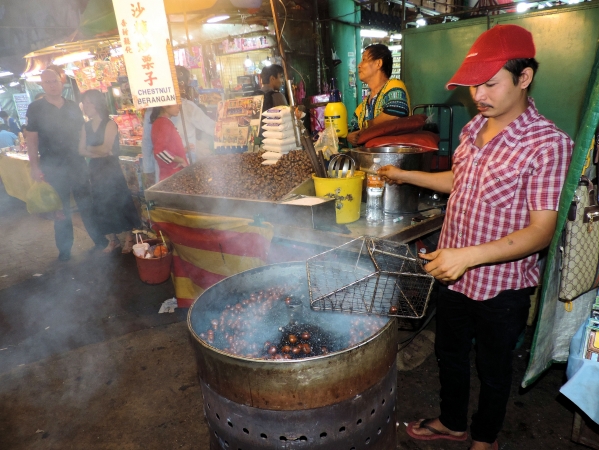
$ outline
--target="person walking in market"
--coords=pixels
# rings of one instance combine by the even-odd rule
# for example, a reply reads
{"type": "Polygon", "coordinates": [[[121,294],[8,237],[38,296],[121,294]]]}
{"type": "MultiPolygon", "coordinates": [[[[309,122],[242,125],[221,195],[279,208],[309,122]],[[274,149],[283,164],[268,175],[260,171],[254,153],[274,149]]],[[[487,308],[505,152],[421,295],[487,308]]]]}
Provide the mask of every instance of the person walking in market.
{"type": "Polygon", "coordinates": [[[441,403],[439,417],[408,423],[407,432],[413,439],[466,441],[470,388],[470,351],[475,338],[477,371],[481,383],[477,410],[472,417],[470,429],[472,439],[471,450],[498,449],[497,437],[502,427],[511,388],[513,351],[525,327],[532,293],[540,278],[537,253],[549,245],[555,230],[560,193],[565,179],[573,146],[569,137],[538,112],[528,92],[538,66],[532,34],[516,25],[498,25],[485,32],[476,40],[459,69],[446,85],[447,89],[467,85],[479,112],[463,129],[454,155],[452,171],[435,173],[405,171],[388,165],[379,171],[389,182],[408,183],[450,194],[437,251],[420,256],[429,262],[423,268],[440,282],[437,309],[436,353],[439,369],[441,403]]]}
{"type": "Polygon", "coordinates": [[[44,70],[41,75],[41,85],[45,92],[44,97],[31,103],[27,111],[27,143],[32,177],[34,181],[46,181],[56,190],[62,202],[63,210],[56,215],[54,224],[56,245],[59,251],[58,260],[69,261],[74,238],[70,197],[72,192],[84,225],[96,248],[105,248],[107,239],[96,229],[91,216],[91,200],[88,170],[84,157],[79,154],[78,149],[81,129],[84,123],[83,114],[76,103],[61,96],[63,84],[58,74],[52,70],[44,70]]]}

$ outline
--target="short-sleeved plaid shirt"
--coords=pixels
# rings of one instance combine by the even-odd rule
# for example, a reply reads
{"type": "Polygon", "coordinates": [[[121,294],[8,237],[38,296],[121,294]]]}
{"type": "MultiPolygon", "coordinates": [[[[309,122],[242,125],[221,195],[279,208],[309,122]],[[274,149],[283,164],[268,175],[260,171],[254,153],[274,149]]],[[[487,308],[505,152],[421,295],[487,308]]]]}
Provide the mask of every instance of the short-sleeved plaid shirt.
{"type": "MultiPolygon", "coordinates": [[[[529,211],[558,209],[560,195],[571,156],[573,144],[570,138],[537,111],[533,99],[529,98],[529,107],[506,128],[479,150],[475,143],[478,134],[487,119],[479,114],[463,128],[459,145],[453,158],[454,181],[440,238],[438,248],[459,248],[477,245],[497,240],[515,231],[528,227],[530,220],[529,211]]],[[[449,288],[475,300],[485,300],[497,296],[501,291],[536,286],[539,281],[538,253],[519,260],[482,266],[470,269],[449,288]]]]}

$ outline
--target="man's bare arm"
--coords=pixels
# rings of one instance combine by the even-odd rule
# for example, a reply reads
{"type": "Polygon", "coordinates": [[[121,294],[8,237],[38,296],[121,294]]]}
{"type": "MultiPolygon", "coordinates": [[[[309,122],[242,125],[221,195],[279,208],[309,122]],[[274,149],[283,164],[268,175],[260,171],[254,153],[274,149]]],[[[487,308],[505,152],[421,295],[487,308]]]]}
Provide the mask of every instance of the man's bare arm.
{"type": "Polygon", "coordinates": [[[388,165],[383,167],[379,170],[379,174],[388,182],[392,184],[402,184],[404,183],[411,184],[443,193],[450,194],[453,184],[453,172],[449,171],[433,173],[417,171],[411,171],[400,169],[392,165],[388,165]]]}
{"type": "Polygon", "coordinates": [[[37,132],[28,131],[26,140],[28,152],[30,167],[31,176],[34,181],[42,181],[44,178],[40,168],[39,167],[39,137],[37,132]]]}
{"type": "Polygon", "coordinates": [[[544,210],[542,211],[530,211],[530,224],[526,227],[510,234],[498,240],[471,247],[442,249],[428,254],[420,255],[431,262],[425,265],[425,270],[441,281],[454,281],[461,277],[467,269],[481,265],[498,263],[520,259],[539,251],[548,246],[554,233],[557,220],[557,211],[544,210]]]}

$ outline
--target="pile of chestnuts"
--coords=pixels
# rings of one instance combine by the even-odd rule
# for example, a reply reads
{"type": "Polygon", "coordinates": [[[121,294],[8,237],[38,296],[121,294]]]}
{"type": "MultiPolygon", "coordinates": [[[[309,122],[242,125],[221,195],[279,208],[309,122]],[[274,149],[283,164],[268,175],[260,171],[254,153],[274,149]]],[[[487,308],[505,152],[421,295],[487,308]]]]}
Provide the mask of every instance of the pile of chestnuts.
{"type": "Polygon", "coordinates": [[[260,200],[278,201],[300,184],[310,177],[313,171],[308,155],[302,150],[296,150],[282,156],[275,165],[262,165],[263,160],[261,156],[262,152],[212,156],[201,160],[184,170],[174,175],[162,183],[161,189],[167,192],[260,200]]]}
{"type": "MultiPolygon", "coordinates": [[[[333,324],[328,331],[313,323],[307,323],[302,314],[295,316],[286,313],[296,306],[304,307],[302,300],[288,293],[297,291],[297,286],[285,285],[266,289],[246,295],[234,304],[226,304],[220,315],[210,320],[209,327],[198,336],[212,346],[232,355],[268,360],[289,360],[326,355],[357,344],[375,334],[388,322],[387,318],[357,314],[349,319],[350,326],[344,321],[343,331],[333,324]],[[272,317],[276,317],[282,323],[272,323],[272,317]],[[277,313],[271,314],[274,308],[277,313]]],[[[332,313],[333,315],[323,319],[323,323],[332,324],[332,316],[340,317],[340,313],[332,313]]]]}

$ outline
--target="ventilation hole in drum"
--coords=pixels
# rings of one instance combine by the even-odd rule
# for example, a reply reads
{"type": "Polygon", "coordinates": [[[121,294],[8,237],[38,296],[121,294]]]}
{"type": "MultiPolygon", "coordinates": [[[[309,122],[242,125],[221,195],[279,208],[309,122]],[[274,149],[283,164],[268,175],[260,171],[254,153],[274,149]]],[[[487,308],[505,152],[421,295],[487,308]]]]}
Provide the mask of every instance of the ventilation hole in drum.
{"type": "Polygon", "coordinates": [[[368,438],[370,437],[366,438],[365,443],[367,446],[370,442],[370,438],[368,438]]]}
{"type": "Polygon", "coordinates": [[[263,433],[261,433],[260,436],[261,438],[266,439],[267,439],[267,435],[263,433]]]}
{"type": "Polygon", "coordinates": [[[384,398],[381,403],[383,406],[386,402],[386,401],[384,398]]]}
{"type": "Polygon", "coordinates": [[[229,420],[227,420],[227,424],[231,427],[233,427],[233,425],[231,421],[229,420]]]}
{"type": "Polygon", "coordinates": [[[217,432],[215,430],[214,434],[217,439],[219,437],[217,432]]]}
{"type": "Polygon", "coordinates": [[[220,420],[220,417],[218,413],[215,414],[218,420],[220,420]]]}
{"type": "Polygon", "coordinates": [[[343,425],[339,430],[340,433],[345,432],[346,429],[343,425]]]}
{"type": "Polygon", "coordinates": [[[380,435],[382,431],[380,427],[379,429],[378,427],[377,434],[380,435]]]}
{"type": "Polygon", "coordinates": [[[392,410],[394,413],[396,409],[395,407],[395,405],[392,410]]]}
{"type": "Polygon", "coordinates": [[[229,448],[229,444],[228,441],[225,441],[225,447],[228,448],[229,448]]]}
{"type": "Polygon", "coordinates": [[[285,436],[281,436],[279,437],[280,441],[287,441],[287,438],[285,436]]]}
{"type": "Polygon", "coordinates": [[[387,416],[387,418],[386,422],[389,423],[390,421],[390,416],[387,416]]]}
{"type": "Polygon", "coordinates": [[[327,437],[327,433],[326,432],[322,432],[320,435],[320,438],[323,439],[327,437]]]}
{"type": "Polygon", "coordinates": [[[307,442],[308,440],[309,439],[305,436],[300,436],[299,439],[300,442],[307,442]]]}
{"type": "Polygon", "coordinates": [[[249,434],[249,430],[245,428],[243,428],[243,432],[246,434],[249,434]]]}
{"type": "Polygon", "coordinates": [[[350,450],[356,450],[356,448],[355,447],[351,447],[350,450]]]}
{"type": "Polygon", "coordinates": [[[362,419],[358,419],[358,422],[357,420],[356,425],[360,425],[362,423],[362,419]]]}
{"type": "Polygon", "coordinates": [[[375,409],[372,409],[371,411],[371,415],[374,415],[375,411],[375,409]]]}
{"type": "Polygon", "coordinates": [[[208,410],[209,409],[211,409],[211,407],[209,403],[207,403],[208,410]]]}

